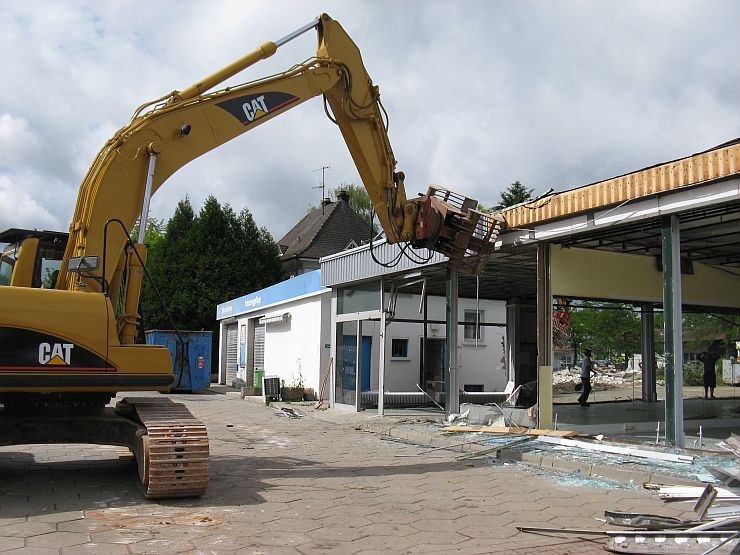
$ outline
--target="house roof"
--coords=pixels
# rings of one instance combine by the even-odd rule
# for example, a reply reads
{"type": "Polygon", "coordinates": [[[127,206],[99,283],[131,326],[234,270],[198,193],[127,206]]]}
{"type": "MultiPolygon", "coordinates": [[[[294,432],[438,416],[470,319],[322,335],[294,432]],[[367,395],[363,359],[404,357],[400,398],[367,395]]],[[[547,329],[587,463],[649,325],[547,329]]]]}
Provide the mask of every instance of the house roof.
{"type": "Polygon", "coordinates": [[[328,203],[312,210],[300,221],[282,238],[278,242],[281,249],[283,259],[295,257],[310,258],[318,258],[341,251],[353,242],[358,245],[370,238],[370,228],[350,206],[345,200],[341,199],[334,202],[328,203]]]}

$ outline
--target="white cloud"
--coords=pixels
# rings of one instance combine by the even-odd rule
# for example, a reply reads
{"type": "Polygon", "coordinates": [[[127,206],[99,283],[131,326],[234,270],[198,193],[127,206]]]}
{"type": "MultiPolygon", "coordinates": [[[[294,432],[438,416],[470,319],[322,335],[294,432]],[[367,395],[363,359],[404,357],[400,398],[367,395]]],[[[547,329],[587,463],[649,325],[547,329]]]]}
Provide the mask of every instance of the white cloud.
{"type": "Polygon", "coordinates": [[[27,120],[23,118],[19,118],[7,113],[0,114],[0,150],[3,154],[3,164],[16,164],[23,165],[32,163],[33,159],[33,152],[39,147],[41,142],[31,129],[27,120]]]}
{"type": "MultiPolygon", "coordinates": [[[[577,0],[555,2],[420,1],[250,1],[180,2],[174,11],[169,3],[87,1],[63,3],[3,2],[0,12],[0,60],[5,84],[0,90],[0,163],[4,204],[0,214],[0,228],[19,225],[20,213],[5,206],[8,198],[22,199],[24,222],[33,214],[63,230],[72,214],[77,187],[99,148],[141,103],[187,86],[267,41],[283,36],[325,10],[340,21],[358,45],[390,117],[390,137],[410,195],[425,191],[430,183],[442,184],[490,205],[498,201],[500,191],[516,179],[537,190],[570,188],[688,154],[740,135],[740,66],[730,61],[740,49],[740,37],[735,28],[740,6],[730,0],[596,3],[577,0]]],[[[257,222],[278,237],[288,230],[320,196],[315,169],[330,164],[329,186],[360,180],[338,132],[325,118],[320,101],[315,99],[182,168],[153,199],[154,216],[168,219],[179,199],[189,195],[197,209],[209,193],[238,210],[249,207],[257,222]]],[[[312,55],[316,37],[309,32],[229,83],[235,83],[275,73],[312,55]]]]}
{"type": "MultiPolygon", "coordinates": [[[[4,227],[15,227],[25,229],[52,230],[67,229],[66,225],[62,226],[57,216],[46,207],[55,205],[47,194],[38,194],[41,189],[35,175],[23,175],[16,179],[12,179],[6,175],[0,175],[0,221],[13,223],[4,227]]],[[[55,184],[47,184],[49,189],[53,189],[55,184]]]]}

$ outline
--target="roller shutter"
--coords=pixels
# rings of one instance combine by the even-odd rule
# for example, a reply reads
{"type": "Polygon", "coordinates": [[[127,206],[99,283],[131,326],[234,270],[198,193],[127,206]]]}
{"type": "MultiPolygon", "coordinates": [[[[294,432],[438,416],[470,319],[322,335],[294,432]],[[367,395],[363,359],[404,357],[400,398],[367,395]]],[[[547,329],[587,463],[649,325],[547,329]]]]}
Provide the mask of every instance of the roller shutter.
{"type": "Polygon", "coordinates": [[[227,325],[226,332],[226,385],[231,386],[233,382],[237,379],[238,361],[238,325],[236,323],[227,325]]]}
{"type": "Polygon", "coordinates": [[[265,338],[265,325],[255,325],[254,332],[254,358],[253,369],[264,369],[264,360],[265,338]]]}

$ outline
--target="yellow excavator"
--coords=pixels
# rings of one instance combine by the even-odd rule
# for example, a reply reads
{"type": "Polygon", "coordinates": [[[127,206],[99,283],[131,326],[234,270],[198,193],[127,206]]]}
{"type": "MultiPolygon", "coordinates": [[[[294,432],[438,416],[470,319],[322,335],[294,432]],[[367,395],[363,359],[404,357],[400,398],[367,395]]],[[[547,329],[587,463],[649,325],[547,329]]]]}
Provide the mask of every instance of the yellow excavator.
{"type": "Polygon", "coordinates": [[[407,200],[403,173],[397,171],[378,90],[367,74],[358,49],[337,21],[324,14],[276,42],[267,42],[240,59],[182,91],[175,91],[138,108],[129,122],[103,146],[83,180],[69,234],[12,229],[0,234],[0,242],[8,244],[0,261],[0,340],[3,344],[0,353],[0,445],[47,443],[86,443],[128,446],[136,456],[143,493],[150,498],[197,496],[207,489],[209,448],[206,428],[182,405],[160,397],[127,397],[113,408],[106,406],[119,391],[168,391],[174,378],[168,348],[136,343],[140,289],[146,264],[145,230],[150,198],[171,174],[195,158],[316,96],[323,95],[327,114],[339,127],[389,243],[404,242],[448,255],[450,262],[475,274],[490,253],[499,230],[499,221],[475,210],[478,202],[442,189],[430,188],[427,194],[407,200]],[[213,92],[208,91],[239,72],[274,53],[280,46],[314,28],[318,33],[317,56],[278,75],[213,92]],[[137,239],[129,234],[138,225],[137,239]]]}

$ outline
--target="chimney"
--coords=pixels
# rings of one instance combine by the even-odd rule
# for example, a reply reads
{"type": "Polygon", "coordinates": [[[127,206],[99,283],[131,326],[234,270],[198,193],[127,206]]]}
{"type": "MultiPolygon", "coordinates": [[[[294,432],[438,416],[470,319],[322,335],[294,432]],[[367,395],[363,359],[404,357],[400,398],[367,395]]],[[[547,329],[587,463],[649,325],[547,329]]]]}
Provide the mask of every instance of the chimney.
{"type": "Polygon", "coordinates": [[[347,191],[345,190],[342,190],[338,191],[337,196],[338,200],[341,200],[348,203],[349,201],[349,195],[347,191]]]}

